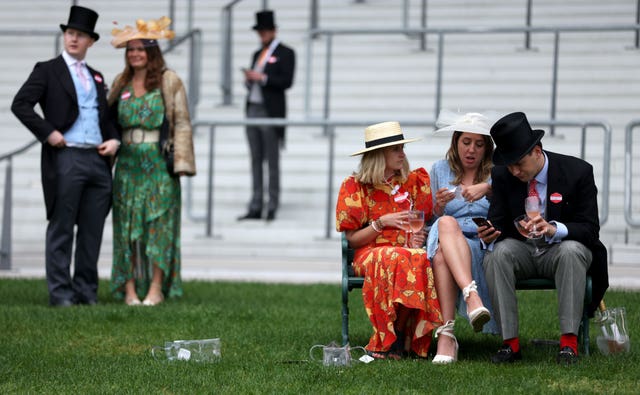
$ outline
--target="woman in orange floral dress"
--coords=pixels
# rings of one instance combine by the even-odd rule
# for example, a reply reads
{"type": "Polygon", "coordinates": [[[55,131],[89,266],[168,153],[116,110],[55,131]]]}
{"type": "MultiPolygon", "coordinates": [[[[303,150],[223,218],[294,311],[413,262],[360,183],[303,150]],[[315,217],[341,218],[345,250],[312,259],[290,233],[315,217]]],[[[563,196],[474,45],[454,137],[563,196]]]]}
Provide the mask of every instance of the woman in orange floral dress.
{"type": "Polygon", "coordinates": [[[420,356],[426,358],[431,341],[433,329],[442,324],[442,317],[435,289],[432,269],[423,246],[425,238],[424,232],[415,233],[409,240],[409,247],[405,247],[407,232],[403,230],[408,222],[408,209],[424,211],[427,221],[432,214],[432,201],[429,175],[423,167],[410,172],[403,145],[419,139],[405,139],[398,122],[385,122],[367,127],[365,133],[366,148],[353,154],[362,155],[359,171],[343,181],[339,194],[336,211],[336,229],[344,233],[352,248],[356,248],[353,263],[356,274],[365,277],[362,291],[366,311],[374,330],[366,349],[372,357],[398,359],[409,350],[420,356]]]}

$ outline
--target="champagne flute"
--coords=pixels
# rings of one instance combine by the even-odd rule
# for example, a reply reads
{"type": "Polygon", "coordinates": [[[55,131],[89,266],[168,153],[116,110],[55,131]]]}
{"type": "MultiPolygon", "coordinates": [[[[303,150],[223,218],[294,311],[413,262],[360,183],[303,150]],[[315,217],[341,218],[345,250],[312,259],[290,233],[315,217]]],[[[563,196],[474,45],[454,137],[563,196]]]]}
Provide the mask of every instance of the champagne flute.
{"type": "MultiPolygon", "coordinates": [[[[407,240],[408,240],[412,233],[418,232],[423,228],[424,224],[424,212],[420,210],[410,210],[408,213],[408,220],[409,224],[407,240]]],[[[406,242],[405,245],[406,247],[406,242]]]]}

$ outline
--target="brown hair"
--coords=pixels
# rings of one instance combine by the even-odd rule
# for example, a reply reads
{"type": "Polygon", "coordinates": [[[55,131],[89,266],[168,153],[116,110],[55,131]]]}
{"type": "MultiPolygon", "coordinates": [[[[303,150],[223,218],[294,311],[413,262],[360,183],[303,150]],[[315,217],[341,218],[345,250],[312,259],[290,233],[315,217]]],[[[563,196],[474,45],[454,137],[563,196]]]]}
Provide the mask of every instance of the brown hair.
{"type": "MultiPolygon", "coordinates": [[[[145,79],[145,90],[150,91],[157,88],[161,88],[162,82],[162,75],[166,68],[166,64],[161,51],[157,45],[150,46],[145,46],[144,48],[147,55],[147,71],[145,79]]],[[[132,79],[134,72],[132,67],[128,64],[127,53],[125,50],[125,67],[120,80],[123,86],[128,83],[132,79]]]]}
{"type": "MultiPolygon", "coordinates": [[[[458,185],[462,182],[463,172],[462,163],[457,149],[459,140],[463,133],[459,131],[455,131],[452,137],[450,146],[446,156],[447,161],[455,176],[454,180],[452,182],[453,185],[458,185]]],[[[492,160],[494,146],[492,138],[487,135],[482,135],[485,145],[485,150],[483,158],[481,160],[479,168],[474,180],[474,184],[484,182],[489,179],[493,165],[492,160]]]]}

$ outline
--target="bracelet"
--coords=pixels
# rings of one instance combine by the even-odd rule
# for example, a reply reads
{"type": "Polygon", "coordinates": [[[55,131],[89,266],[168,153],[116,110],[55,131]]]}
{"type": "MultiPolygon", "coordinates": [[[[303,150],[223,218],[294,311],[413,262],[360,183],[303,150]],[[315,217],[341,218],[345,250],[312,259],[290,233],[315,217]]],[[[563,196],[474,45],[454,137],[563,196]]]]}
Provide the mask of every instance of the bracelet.
{"type": "Polygon", "coordinates": [[[375,220],[370,222],[370,224],[374,231],[378,232],[376,233],[381,233],[382,231],[382,225],[380,220],[379,218],[375,220]]]}

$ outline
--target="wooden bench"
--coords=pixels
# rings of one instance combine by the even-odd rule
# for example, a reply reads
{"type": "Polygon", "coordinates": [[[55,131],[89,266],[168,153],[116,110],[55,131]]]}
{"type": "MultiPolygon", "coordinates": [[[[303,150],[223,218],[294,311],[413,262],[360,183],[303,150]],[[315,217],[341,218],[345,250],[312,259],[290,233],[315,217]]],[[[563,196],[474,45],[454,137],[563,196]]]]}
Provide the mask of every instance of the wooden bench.
{"type": "MultiPolygon", "coordinates": [[[[350,248],[344,232],[343,231],[341,240],[342,250],[342,344],[345,345],[349,343],[349,309],[348,305],[349,293],[351,290],[363,287],[364,278],[355,275],[353,267],[354,249],[350,248]]],[[[592,284],[591,277],[587,275],[583,315],[579,331],[579,344],[581,344],[585,355],[589,355],[589,317],[587,313],[587,307],[591,301],[592,297],[592,284]]],[[[553,280],[541,278],[535,278],[536,279],[519,280],[516,284],[516,290],[551,290],[555,289],[555,284],[553,280]]]]}

